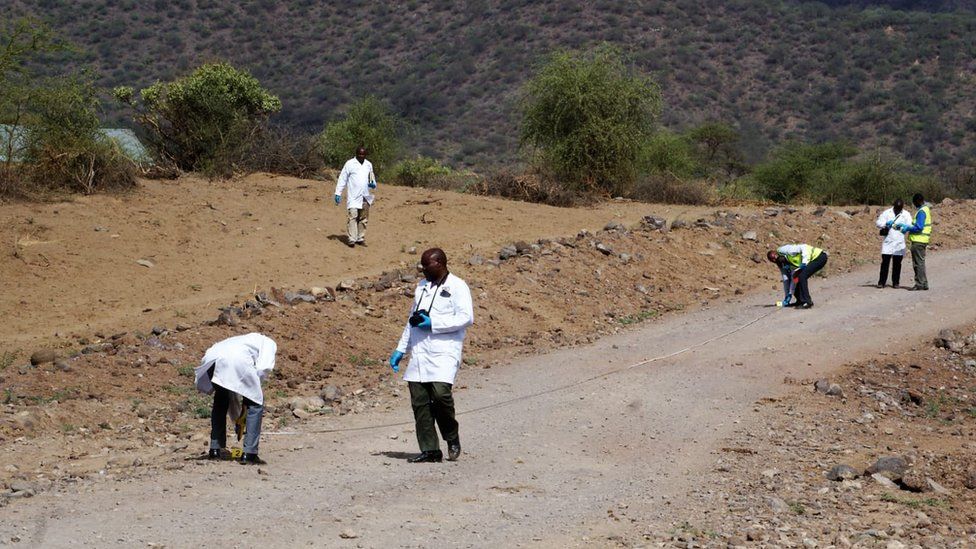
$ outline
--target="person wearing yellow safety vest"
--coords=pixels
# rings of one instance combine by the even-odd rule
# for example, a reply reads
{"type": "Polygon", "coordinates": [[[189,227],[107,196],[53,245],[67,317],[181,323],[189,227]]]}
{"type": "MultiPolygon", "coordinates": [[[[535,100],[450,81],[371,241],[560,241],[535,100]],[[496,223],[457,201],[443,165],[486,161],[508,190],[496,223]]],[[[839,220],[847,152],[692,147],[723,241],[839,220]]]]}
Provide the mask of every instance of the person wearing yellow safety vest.
{"type": "MultiPolygon", "coordinates": [[[[767,253],[767,258],[782,268],[789,268],[792,272],[792,277],[794,284],[794,293],[797,300],[795,307],[805,309],[813,308],[813,302],[809,294],[808,279],[823,268],[827,261],[828,255],[824,250],[805,244],[787,244],[767,253]]],[[[788,297],[783,303],[789,303],[788,297]]]]}
{"type": "Polygon", "coordinates": [[[926,273],[925,262],[926,250],[931,238],[933,220],[930,205],[925,202],[922,194],[916,193],[913,197],[913,204],[917,209],[914,220],[913,225],[901,225],[899,229],[907,235],[909,239],[915,280],[911,291],[929,290],[926,273]]]}

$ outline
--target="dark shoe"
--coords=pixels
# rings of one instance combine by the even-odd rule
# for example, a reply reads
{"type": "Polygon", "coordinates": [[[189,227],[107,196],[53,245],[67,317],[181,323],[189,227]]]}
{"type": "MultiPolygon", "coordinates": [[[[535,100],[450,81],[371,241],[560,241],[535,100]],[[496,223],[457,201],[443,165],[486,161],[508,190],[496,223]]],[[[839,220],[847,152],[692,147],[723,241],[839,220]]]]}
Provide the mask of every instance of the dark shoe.
{"type": "Polygon", "coordinates": [[[811,302],[805,302],[803,303],[798,305],[797,308],[802,309],[809,309],[813,307],[815,305],[811,302]]]}
{"type": "Polygon", "coordinates": [[[346,243],[348,247],[353,248],[355,247],[355,242],[348,242],[346,243]]]}
{"type": "Polygon", "coordinates": [[[355,243],[363,247],[368,247],[366,242],[362,240],[360,241],[358,241],[355,243]]]}
{"type": "Polygon", "coordinates": [[[885,284],[880,283],[876,285],[876,288],[881,289],[883,289],[885,286],[885,284]]]}
{"type": "Polygon", "coordinates": [[[240,464],[245,465],[265,465],[268,463],[263,460],[256,454],[245,453],[239,461],[240,464]]]}
{"type": "Polygon", "coordinates": [[[447,461],[456,461],[459,457],[461,453],[461,448],[459,440],[458,441],[450,442],[448,444],[448,454],[447,461]]]}
{"type": "Polygon", "coordinates": [[[439,449],[434,451],[425,451],[418,455],[412,458],[407,459],[409,463],[418,463],[437,462],[441,462],[443,458],[443,454],[439,449]]]}
{"type": "Polygon", "coordinates": [[[921,291],[926,289],[916,285],[908,289],[910,291],[921,291]]]}
{"type": "Polygon", "coordinates": [[[900,285],[896,284],[893,284],[892,287],[894,289],[900,289],[900,285]]]}
{"type": "Polygon", "coordinates": [[[222,454],[221,449],[210,449],[207,456],[207,459],[212,460],[220,460],[224,458],[222,454]]]}

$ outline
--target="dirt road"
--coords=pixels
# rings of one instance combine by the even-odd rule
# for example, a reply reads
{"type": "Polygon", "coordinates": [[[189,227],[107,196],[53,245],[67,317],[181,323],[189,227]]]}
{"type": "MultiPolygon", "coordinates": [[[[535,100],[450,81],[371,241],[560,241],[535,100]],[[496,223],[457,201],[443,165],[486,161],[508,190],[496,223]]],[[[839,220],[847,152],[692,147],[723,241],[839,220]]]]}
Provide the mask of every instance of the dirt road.
{"type": "Polygon", "coordinates": [[[350,432],[317,433],[313,430],[343,429],[410,421],[405,391],[401,409],[306,423],[297,434],[267,433],[261,452],[272,464],[258,469],[227,463],[191,462],[182,470],[121,482],[106,482],[44,494],[0,508],[0,543],[17,537],[22,545],[52,547],[75,545],[184,547],[218,543],[239,546],[421,547],[438,546],[605,546],[615,542],[640,543],[642,533],[666,529],[662,518],[682,505],[683,498],[714,461],[726,434],[750,421],[757,398],[788,392],[783,377],[808,378],[879,351],[897,351],[944,328],[976,319],[969,296],[976,279],[976,249],[933,253],[929,263],[933,291],[920,293],[863,286],[874,274],[873,268],[812,283],[816,309],[804,311],[770,309],[773,295],[753,295],[734,303],[669,319],[585,347],[560,351],[460,377],[467,388],[456,393],[460,411],[562,386],[695,345],[748,324],[740,331],[667,359],[543,395],[460,417],[464,454],[460,462],[414,466],[403,461],[416,447],[409,425],[350,432]]]}

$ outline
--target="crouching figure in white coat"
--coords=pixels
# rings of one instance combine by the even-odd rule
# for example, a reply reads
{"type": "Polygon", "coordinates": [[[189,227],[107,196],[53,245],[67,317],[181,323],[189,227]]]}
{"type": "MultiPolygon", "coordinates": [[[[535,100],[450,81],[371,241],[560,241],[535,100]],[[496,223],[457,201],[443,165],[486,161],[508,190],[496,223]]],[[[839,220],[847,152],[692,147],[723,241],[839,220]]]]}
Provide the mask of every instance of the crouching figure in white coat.
{"type": "Polygon", "coordinates": [[[394,372],[399,371],[399,362],[407,352],[411,356],[403,379],[408,382],[421,454],[408,460],[413,463],[426,462],[440,462],[443,458],[435,428],[435,423],[448,446],[448,460],[453,461],[459,458],[461,450],[452,392],[452,388],[461,362],[462,349],[466,330],[473,322],[473,306],[469,288],[462,279],[447,272],[447,256],[440,248],[434,248],[423,252],[421,264],[425,278],[416,289],[412,311],[396,349],[388,361],[394,372]]]}
{"type": "Polygon", "coordinates": [[[242,464],[265,464],[258,456],[259,439],[264,410],[261,382],[275,366],[276,343],[268,337],[258,333],[230,337],[215,344],[207,350],[199,367],[195,369],[196,387],[200,392],[214,395],[211,419],[211,439],[208,457],[212,459],[220,459],[225,454],[228,410],[239,396],[246,408],[246,414],[242,464]]]}

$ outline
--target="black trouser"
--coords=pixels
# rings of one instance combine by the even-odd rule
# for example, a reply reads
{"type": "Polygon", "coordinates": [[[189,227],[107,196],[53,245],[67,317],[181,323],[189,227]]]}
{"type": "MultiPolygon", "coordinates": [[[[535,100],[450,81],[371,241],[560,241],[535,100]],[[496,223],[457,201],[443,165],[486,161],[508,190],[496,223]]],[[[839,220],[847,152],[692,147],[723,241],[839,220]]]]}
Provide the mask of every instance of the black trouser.
{"type": "Polygon", "coordinates": [[[454,404],[451,384],[440,382],[408,382],[411,398],[411,402],[415,418],[416,432],[420,450],[424,452],[439,450],[439,444],[435,427],[435,421],[443,439],[449,443],[458,441],[458,424],[455,418],[454,404]]]}
{"type": "Polygon", "coordinates": [[[892,286],[896,287],[900,285],[900,279],[901,266],[904,255],[882,254],[882,258],[878,285],[883,286],[887,283],[889,268],[889,262],[891,265],[891,276],[892,286]]]}
{"type": "Polygon", "coordinates": [[[814,259],[802,269],[799,272],[795,277],[797,279],[794,294],[797,300],[798,304],[805,303],[813,304],[812,300],[810,296],[807,282],[810,277],[823,268],[827,260],[827,252],[822,252],[818,257],[814,259]]]}

